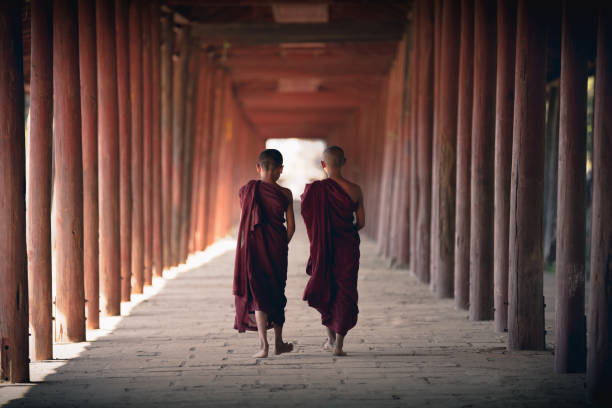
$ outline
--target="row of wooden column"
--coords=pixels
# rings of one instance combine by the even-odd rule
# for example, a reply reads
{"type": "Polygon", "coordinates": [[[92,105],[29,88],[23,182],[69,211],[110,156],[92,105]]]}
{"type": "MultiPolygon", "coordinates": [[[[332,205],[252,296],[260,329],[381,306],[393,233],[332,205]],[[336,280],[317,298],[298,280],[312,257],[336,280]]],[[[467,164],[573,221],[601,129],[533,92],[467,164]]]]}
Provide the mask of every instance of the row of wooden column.
{"type": "MultiPolygon", "coordinates": [[[[527,1],[443,0],[432,1],[416,1],[411,27],[412,33],[399,47],[379,111],[383,112],[385,124],[376,124],[383,146],[375,230],[367,229],[377,239],[380,254],[401,264],[409,263],[411,271],[440,298],[454,297],[457,308],[469,310],[471,320],[494,320],[496,331],[508,331],[508,349],[545,349],[542,241],[545,105],[548,10],[546,5],[527,1]],[[403,104],[406,113],[399,118],[395,109],[403,104]],[[402,63],[408,68],[398,76],[402,63]]],[[[605,395],[604,383],[612,378],[610,315],[612,309],[610,270],[612,251],[609,172],[611,134],[608,125],[610,108],[610,6],[600,6],[595,22],[595,8],[569,0],[563,2],[558,197],[555,344],[556,372],[587,371],[590,396],[605,395]],[[593,152],[593,208],[592,237],[585,237],[586,106],[588,49],[596,41],[592,27],[598,27],[595,78],[595,108],[593,152]],[[591,297],[588,321],[589,344],[585,319],[585,241],[591,238],[591,297]]]]}
{"type": "Polygon", "coordinates": [[[86,0],[32,0],[30,107],[30,128],[27,153],[28,177],[25,181],[24,95],[21,14],[22,2],[3,2],[0,6],[0,47],[4,63],[0,69],[0,119],[1,133],[0,225],[5,234],[0,243],[0,253],[5,261],[0,267],[0,297],[1,381],[22,382],[29,380],[28,359],[41,360],[53,358],[53,342],[84,342],[87,329],[99,329],[100,315],[120,315],[122,302],[139,293],[166,269],[185,263],[189,254],[202,250],[229,231],[237,220],[236,191],[252,171],[247,155],[262,147],[262,141],[255,136],[236,101],[227,73],[217,64],[214,49],[204,48],[190,36],[188,23],[175,23],[173,14],[161,10],[159,2],[86,0]],[[28,350],[28,322],[35,349],[28,350]]]}

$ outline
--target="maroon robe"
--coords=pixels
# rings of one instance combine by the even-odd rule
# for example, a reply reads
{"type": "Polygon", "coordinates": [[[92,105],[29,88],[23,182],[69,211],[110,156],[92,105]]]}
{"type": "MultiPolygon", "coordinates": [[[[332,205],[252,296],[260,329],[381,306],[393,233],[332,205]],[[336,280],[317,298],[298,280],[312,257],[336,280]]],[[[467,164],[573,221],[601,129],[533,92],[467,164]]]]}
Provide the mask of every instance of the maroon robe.
{"type": "Polygon", "coordinates": [[[322,324],[339,334],[344,335],[357,324],[358,306],[357,279],[360,253],[359,248],[360,240],[354,220],[354,213],[358,206],[338,183],[330,178],[308,184],[302,196],[301,211],[307,230],[310,243],[310,255],[306,271],[310,278],[305,290],[303,299],[320,312],[322,317],[322,324]]]}
{"type": "Polygon", "coordinates": [[[236,315],[234,328],[241,332],[248,330],[257,331],[254,311],[259,310],[268,314],[268,328],[272,328],[272,323],[283,325],[285,320],[284,309],[286,305],[285,289],[287,274],[287,266],[288,246],[284,215],[289,203],[280,186],[256,180],[252,180],[241,188],[239,193],[242,212],[237,242],[233,289],[235,300],[236,315]]]}

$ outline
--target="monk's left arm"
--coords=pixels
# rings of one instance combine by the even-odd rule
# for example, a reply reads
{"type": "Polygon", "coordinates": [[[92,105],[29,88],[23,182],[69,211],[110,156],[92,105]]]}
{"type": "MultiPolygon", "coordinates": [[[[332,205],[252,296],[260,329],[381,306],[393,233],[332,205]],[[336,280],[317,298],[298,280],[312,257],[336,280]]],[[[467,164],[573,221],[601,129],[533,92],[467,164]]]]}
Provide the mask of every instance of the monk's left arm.
{"type": "Polygon", "coordinates": [[[295,223],[293,205],[293,201],[290,201],[286,211],[287,225],[287,242],[290,242],[295,231],[295,223]]]}
{"type": "Polygon", "coordinates": [[[358,205],[355,212],[356,216],[356,226],[357,230],[361,230],[365,225],[365,210],[363,202],[363,195],[360,188],[359,193],[358,205]]]}

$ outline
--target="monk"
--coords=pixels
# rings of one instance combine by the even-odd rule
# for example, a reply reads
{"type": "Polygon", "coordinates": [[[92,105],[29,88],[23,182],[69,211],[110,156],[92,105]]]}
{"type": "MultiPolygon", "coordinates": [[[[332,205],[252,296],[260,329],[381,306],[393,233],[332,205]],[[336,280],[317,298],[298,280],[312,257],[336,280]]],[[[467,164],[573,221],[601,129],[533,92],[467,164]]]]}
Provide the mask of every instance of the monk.
{"type": "Polygon", "coordinates": [[[276,183],[283,170],[283,158],[280,152],[274,149],[265,149],[260,155],[256,167],[261,179],[250,181],[240,189],[239,194],[242,212],[237,242],[233,288],[236,313],[234,328],[240,332],[258,330],[260,349],[253,357],[264,358],[268,356],[269,346],[267,335],[267,330],[274,327],[275,339],[275,354],[290,352],[294,345],[283,341],[282,331],[285,320],[284,310],[286,305],[285,289],[287,276],[288,244],[295,231],[292,192],[276,183]],[[285,227],[285,213],[287,226],[285,227]]]}
{"type": "Polygon", "coordinates": [[[310,278],[305,290],[303,298],[321,314],[323,325],[327,327],[327,338],[322,348],[332,350],[335,356],[345,356],[343,349],[344,339],[348,331],[356,325],[358,312],[357,279],[360,253],[359,248],[360,240],[358,232],[365,224],[365,213],[361,188],[343,177],[342,168],[346,161],[343,150],[337,146],[331,146],[325,150],[321,164],[328,178],[307,185],[301,199],[301,212],[305,222],[310,243],[310,255],[306,271],[310,278]]]}

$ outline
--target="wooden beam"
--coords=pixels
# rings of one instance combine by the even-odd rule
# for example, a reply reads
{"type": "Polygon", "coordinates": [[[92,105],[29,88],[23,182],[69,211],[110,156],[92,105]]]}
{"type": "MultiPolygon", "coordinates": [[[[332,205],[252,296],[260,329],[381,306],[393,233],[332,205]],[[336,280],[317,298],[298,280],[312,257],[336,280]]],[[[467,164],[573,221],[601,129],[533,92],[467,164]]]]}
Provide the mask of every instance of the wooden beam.
{"type": "Polygon", "coordinates": [[[142,89],[143,131],[142,136],[143,142],[143,247],[144,285],[151,286],[152,280],[153,240],[153,194],[152,161],[153,157],[152,134],[153,130],[152,101],[152,63],[151,40],[151,8],[149,3],[143,3],[141,9],[142,49],[142,89]]]}
{"type": "Polygon", "coordinates": [[[192,23],[193,37],[199,37],[209,43],[214,42],[235,41],[245,44],[284,43],[317,42],[362,42],[385,41],[400,41],[404,30],[403,25],[395,23],[337,22],[335,23],[298,23],[294,24],[272,23],[254,23],[246,24],[240,23],[212,24],[192,23]]]}
{"type": "Polygon", "coordinates": [[[171,225],[172,175],[172,125],[173,121],[172,114],[172,74],[173,65],[172,61],[173,47],[173,39],[172,24],[169,16],[166,15],[161,17],[161,69],[161,169],[162,175],[161,179],[162,189],[162,212],[163,256],[164,268],[170,267],[172,263],[171,248],[171,225]]]}
{"type": "MultiPolygon", "coordinates": [[[[0,382],[24,383],[29,381],[28,340],[28,276],[26,260],[26,215],[24,195],[25,165],[24,98],[23,77],[23,59],[21,14],[23,5],[20,1],[0,2],[0,93],[0,171],[0,230],[2,234],[0,241],[0,304],[0,382]]],[[[73,85],[78,88],[78,83],[73,85]]]]}
{"type": "Polygon", "coordinates": [[[31,5],[31,64],[30,87],[30,131],[28,145],[28,167],[26,188],[28,271],[28,281],[30,324],[34,348],[31,353],[34,360],[49,360],[53,359],[52,340],[52,271],[51,248],[51,185],[52,163],[52,122],[53,100],[52,55],[52,15],[51,0],[32,0],[31,5]]]}

